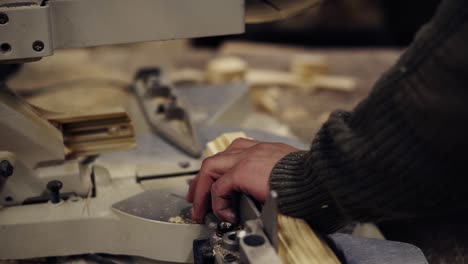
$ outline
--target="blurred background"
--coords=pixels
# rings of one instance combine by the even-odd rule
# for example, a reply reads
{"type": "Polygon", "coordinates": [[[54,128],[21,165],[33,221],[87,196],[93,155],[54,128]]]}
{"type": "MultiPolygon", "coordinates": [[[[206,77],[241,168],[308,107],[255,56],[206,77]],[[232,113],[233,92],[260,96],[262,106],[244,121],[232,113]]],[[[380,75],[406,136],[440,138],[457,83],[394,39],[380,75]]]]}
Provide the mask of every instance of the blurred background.
{"type": "Polygon", "coordinates": [[[441,0],[413,0],[409,1],[401,0],[327,0],[306,12],[288,20],[265,24],[247,26],[246,34],[239,36],[198,39],[193,42],[198,45],[218,45],[228,39],[237,39],[310,46],[315,47],[334,47],[405,46],[411,42],[415,34],[423,24],[429,21],[441,0]]]}
{"type": "Polygon", "coordinates": [[[174,72],[180,69],[202,71],[206,70],[211,60],[217,57],[235,56],[248,65],[249,70],[290,71],[292,58],[303,54],[317,56],[327,70],[327,74],[349,77],[356,84],[345,92],[335,89],[324,89],[305,92],[272,84],[268,87],[262,87],[262,93],[257,93],[253,101],[256,110],[268,114],[291,130],[292,134],[307,143],[313,139],[315,133],[333,110],[338,109],[350,110],[367,95],[376,79],[395,62],[403,50],[411,43],[417,32],[434,14],[440,0],[325,0],[300,15],[285,20],[272,23],[247,25],[246,34],[193,39],[119,45],[72,50],[57,51],[55,55],[36,62],[23,65],[0,65],[0,80],[9,78],[8,85],[28,98],[31,102],[60,111],[71,111],[82,108],[127,102],[130,97],[114,86],[130,85],[134,73],[142,67],[155,66],[174,72]],[[77,96],[87,98],[82,100],[69,100],[77,96]]]}
{"type": "MultiPolygon", "coordinates": [[[[435,11],[441,0],[414,0],[410,1],[400,0],[324,0],[309,10],[289,19],[272,23],[248,25],[245,33],[241,35],[200,38],[191,41],[194,47],[218,47],[227,41],[239,40],[309,47],[332,48],[383,47],[404,47],[410,44],[418,30],[434,15],[435,11]]],[[[19,66],[5,65],[0,65],[0,80],[5,79],[7,75],[17,71],[19,66]]]]}
{"type": "Polygon", "coordinates": [[[343,85],[343,76],[348,82],[347,89],[291,89],[280,83],[271,83],[261,88],[250,86],[252,101],[256,111],[270,116],[285,127],[269,130],[294,136],[308,144],[330,113],[336,109],[351,110],[368,94],[373,84],[381,74],[394,64],[404,49],[411,43],[417,32],[434,14],[440,0],[325,0],[300,15],[281,21],[272,23],[248,25],[246,34],[171,41],[142,43],[57,51],[54,56],[45,58],[38,62],[21,65],[0,65],[0,80],[8,80],[7,84],[31,102],[45,108],[68,112],[98,106],[128,106],[133,100],[129,89],[120,88],[130,86],[135,72],[142,67],[157,66],[171,73],[189,69],[189,73],[197,73],[197,83],[212,60],[219,57],[234,56],[247,65],[249,72],[267,71],[276,77],[280,73],[291,74],[291,65],[296,57],[313,55],[322,64],[317,67],[326,69],[323,73],[333,78],[337,76],[343,85]]]}

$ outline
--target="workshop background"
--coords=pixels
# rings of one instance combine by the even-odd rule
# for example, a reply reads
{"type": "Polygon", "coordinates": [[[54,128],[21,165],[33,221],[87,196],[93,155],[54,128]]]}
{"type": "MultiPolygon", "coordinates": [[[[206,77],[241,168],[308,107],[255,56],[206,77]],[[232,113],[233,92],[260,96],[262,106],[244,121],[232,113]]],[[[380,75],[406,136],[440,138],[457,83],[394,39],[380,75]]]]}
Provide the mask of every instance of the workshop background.
{"type": "Polygon", "coordinates": [[[20,68],[16,65],[0,65],[0,78],[10,78],[8,85],[39,106],[59,111],[72,111],[89,108],[128,105],[131,99],[128,88],[135,72],[141,67],[158,66],[169,71],[186,68],[204,70],[211,59],[222,56],[234,55],[246,61],[250,69],[263,69],[287,71],[291,63],[291,56],[307,54],[324,58],[329,74],[349,77],[355,80],[356,86],[346,92],[339,89],[311,89],[307,92],[283,87],[270,87],[274,90],[264,89],[268,107],[261,106],[264,102],[253,101],[258,110],[266,112],[291,129],[292,134],[309,143],[321,124],[334,109],[350,110],[367,94],[378,76],[394,63],[402,51],[411,41],[420,27],[431,18],[440,0],[327,0],[298,16],[279,22],[247,26],[247,32],[242,35],[121,45],[72,50],[57,51],[56,56],[43,59],[39,62],[26,64],[20,68]]]}
{"type": "MultiPolygon", "coordinates": [[[[205,73],[213,59],[228,57],[227,64],[246,65],[245,72],[270,74],[287,77],[295,74],[293,66],[296,58],[307,58],[317,72],[312,73],[326,78],[327,82],[321,86],[310,86],[279,81],[252,85],[250,97],[256,113],[274,119],[273,126],[264,118],[246,125],[255,129],[266,128],[276,134],[296,137],[309,144],[322,123],[326,121],[330,113],[336,109],[351,110],[366,96],[379,76],[394,63],[419,30],[433,15],[440,0],[326,0],[305,13],[284,21],[258,25],[249,25],[244,35],[142,43],[57,51],[55,56],[44,58],[38,62],[21,65],[0,65],[0,79],[8,79],[8,86],[37,106],[59,112],[70,112],[89,111],[95,108],[130,107],[136,103],[130,88],[135,71],[143,67],[159,66],[164,72],[178,80],[200,83],[209,82],[199,75],[205,73]]],[[[246,80],[242,79],[225,79],[235,82],[246,80]]]]}

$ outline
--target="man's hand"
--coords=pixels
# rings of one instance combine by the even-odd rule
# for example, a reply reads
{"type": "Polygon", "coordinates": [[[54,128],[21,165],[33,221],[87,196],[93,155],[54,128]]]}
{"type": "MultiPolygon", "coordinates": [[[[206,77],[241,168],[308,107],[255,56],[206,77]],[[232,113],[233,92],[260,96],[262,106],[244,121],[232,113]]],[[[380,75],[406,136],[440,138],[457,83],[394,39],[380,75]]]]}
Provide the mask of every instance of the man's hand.
{"type": "Polygon", "coordinates": [[[209,209],[210,203],[213,211],[216,216],[223,221],[236,222],[237,218],[236,214],[232,207],[232,198],[237,193],[244,193],[248,194],[258,201],[265,202],[269,192],[269,179],[272,169],[279,160],[290,153],[298,151],[298,149],[288,145],[277,143],[263,143],[256,141],[245,139],[236,139],[225,151],[217,154],[204,160],[200,171],[192,183],[187,198],[189,202],[193,203],[192,216],[193,220],[200,223],[209,209]]]}

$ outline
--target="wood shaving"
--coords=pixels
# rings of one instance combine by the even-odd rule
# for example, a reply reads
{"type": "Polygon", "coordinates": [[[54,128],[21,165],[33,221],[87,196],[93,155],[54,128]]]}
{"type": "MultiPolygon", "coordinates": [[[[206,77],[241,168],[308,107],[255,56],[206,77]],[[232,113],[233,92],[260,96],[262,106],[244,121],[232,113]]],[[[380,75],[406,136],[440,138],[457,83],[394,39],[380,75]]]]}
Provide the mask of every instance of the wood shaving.
{"type": "Polygon", "coordinates": [[[173,217],[169,218],[169,222],[172,223],[180,224],[184,224],[185,222],[183,218],[179,216],[175,216],[177,217],[173,217]]]}

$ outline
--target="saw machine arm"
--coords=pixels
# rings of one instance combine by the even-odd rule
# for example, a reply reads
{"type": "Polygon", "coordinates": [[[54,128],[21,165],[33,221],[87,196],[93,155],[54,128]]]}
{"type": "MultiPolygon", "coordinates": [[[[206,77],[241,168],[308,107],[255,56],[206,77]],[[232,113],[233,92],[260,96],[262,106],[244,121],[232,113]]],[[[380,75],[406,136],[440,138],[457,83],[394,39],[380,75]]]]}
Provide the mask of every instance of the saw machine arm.
{"type": "Polygon", "coordinates": [[[115,44],[212,36],[219,35],[238,34],[244,32],[245,23],[257,23],[283,19],[315,4],[321,0],[164,0],[3,0],[0,3],[0,63],[23,62],[34,61],[46,56],[51,56],[57,49],[86,47],[115,44]]]}

